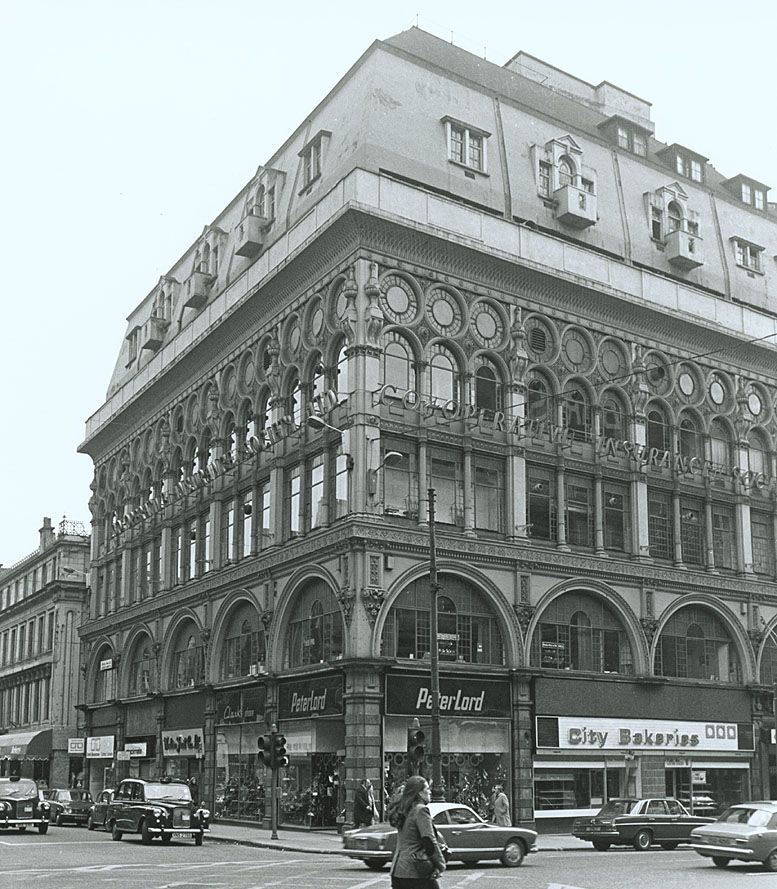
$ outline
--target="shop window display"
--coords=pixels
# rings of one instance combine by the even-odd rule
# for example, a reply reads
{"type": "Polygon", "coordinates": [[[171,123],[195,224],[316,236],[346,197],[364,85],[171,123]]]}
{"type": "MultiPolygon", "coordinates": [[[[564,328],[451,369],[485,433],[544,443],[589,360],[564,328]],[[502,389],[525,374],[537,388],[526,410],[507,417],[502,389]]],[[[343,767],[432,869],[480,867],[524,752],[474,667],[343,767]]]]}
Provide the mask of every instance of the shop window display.
{"type": "Polygon", "coordinates": [[[215,816],[260,822],[265,814],[265,796],[269,795],[270,773],[261,762],[258,753],[258,739],[262,729],[261,724],[247,725],[223,726],[217,732],[215,816]]]}
{"type": "Polygon", "coordinates": [[[343,820],[345,807],[345,787],[341,776],[344,770],[344,759],[334,753],[314,753],[300,761],[294,761],[282,772],[280,804],[280,816],[282,823],[315,828],[334,827],[343,820]]]}
{"type": "Polygon", "coordinates": [[[571,769],[550,769],[536,768],[534,784],[534,806],[536,811],[550,811],[576,809],[598,808],[612,798],[620,796],[622,792],[622,770],[617,769],[589,768],[582,767],[571,769]]]}

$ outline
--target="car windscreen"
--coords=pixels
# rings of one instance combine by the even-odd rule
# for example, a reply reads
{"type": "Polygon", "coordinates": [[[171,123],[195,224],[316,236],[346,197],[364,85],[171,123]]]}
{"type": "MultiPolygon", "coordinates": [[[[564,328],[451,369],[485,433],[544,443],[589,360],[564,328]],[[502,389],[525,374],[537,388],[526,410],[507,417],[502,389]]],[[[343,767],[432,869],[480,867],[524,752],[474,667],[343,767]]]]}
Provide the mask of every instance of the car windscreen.
{"type": "Polygon", "coordinates": [[[638,800],[630,799],[618,799],[609,801],[598,813],[601,816],[614,816],[628,814],[632,813],[636,808],[639,802],[638,800]]]}
{"type": "Polygon", "coordinates": [[[69,799],[72,801],[91,801],[92,799],[91,795],[88,791],[80,790],[72,790],[63,795],[60,791],[59,799],[64,800],[69,799]]]}
{"type": "Polygon", "coordinates": [[[38,793],[37,786],[33,781],[29,780],[9,781],[0,779],[0,798],[13,798],[20,799],[27,798],[31,796],[37,797],[38,793]]]}
{"type": "Polygon", "coordinates": [[[191,802],[192,800],[190,789],[187,785],[156,783],[150,783],[145,785],[145,796],[146,800],[152,800],[180,802],[191,802]]]}
{"type": "Polygon", "coordinates": [[[744,807],[730,807],[718,818],[718,822],[736,824],[745,824],[756,827],[765,826],[769,823],[772,813],[764,809],[744,807]]]}

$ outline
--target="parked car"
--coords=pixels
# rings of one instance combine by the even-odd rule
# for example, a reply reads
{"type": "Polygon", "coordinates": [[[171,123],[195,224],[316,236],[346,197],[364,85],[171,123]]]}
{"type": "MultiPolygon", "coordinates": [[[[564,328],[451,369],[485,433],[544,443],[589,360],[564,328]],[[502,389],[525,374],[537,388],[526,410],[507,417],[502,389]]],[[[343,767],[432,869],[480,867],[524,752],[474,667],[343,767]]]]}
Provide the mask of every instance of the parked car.
{"type": "MultiPolygon", "coordinates": [[[[481,860],[499,860],[504,866],[513,867],[520,865],[526,854],[537,851],[535,847],[537,832],[526,828],[498,826],[485,821],[469,807],[458,803],[430,802],[429,807],[433,822],[440,836],[449,849],[447,859],[469,862],[473,864],[481,860]]],[[[371,869],[379,870],[391,861],[396,846],[397,830],[388,823],[379,823],[371,826],[343,832],[343,844],[345,853],[348,857],[361,860],[371,869]]]]}
{"type": "Polygon", "coordinates": [[[714,865],[720,868],[726,867],[732,861],[761,862],[768,871],[777,872],[777,801],[755,801],[732,806],[725,810],[713,824],[695,828],[691,834],[692,848],[702,856],[711,858],[714,865]]]}
{"type": "Polygon", "coordinates": [[[50,821],[59,826],[67,823],[80,824],[85,824],[93,801],[90,793],[82,789],[61,789],[56,788],[48,790],[47,797],[50,809],[50,821]]]}
{"type": "Polygon", "coordinates": [[[40,799],[38,788],[34,781],[24,778],[10,777],[0,779],[0,829],[16,828],[21,832],[26,831],[28,827],[36,826],[41,834],[47,833],[49,826],[49,801],[40,799]]]}
{"type": "Polygon", "coordinates": [[[696,826],[713,822],[713,818],[690,814],[677,799],[669,798],[652,798],[646,799],[618,798],[610,800],[594,817],[576,819],[573,823],[572,834],[580,839],[589,840],[598,851],[605,851],[612,845],[632,845],[639,851],[648,850],[655,842],[665,849],[675,849],[679,843],[690,843],[690,833],[696,826]]]}
{"type": "MultiPolygon", "coordinates": [[[[701,792],[694,792],[693,797],[693,813],[698,815],[715,816],[718,814],[718,806],[716,802],[709,793],[703,791],[701,792]]],[[[687,809],[691,808],[690,800],[686,797],[680,797],[680,801],[687,809]]]]}
{"type": "Polygon", "coordinates": [[[108,805],[106,828],[110,830],[113,840],[120,841],[124,833],[140,833],[143,844],[149,844],[154,837],[160,837],[163,843],[168,843],[174,838],[193,838],[197,847],[202,845],[204,835],[209,832],[210,811],[193,802],[189,785],[185,782],[164,779],[157,781],[138,779],[126,779],[120,783],[108,805]]]}
{"type": "Polygon", "coordinates": [[[106,820],[109,806],[114,794],[114,789],[103,789],[93,803],[88,814],[86,825],[89,830],[102,829],[106,829],[106,820]]]}

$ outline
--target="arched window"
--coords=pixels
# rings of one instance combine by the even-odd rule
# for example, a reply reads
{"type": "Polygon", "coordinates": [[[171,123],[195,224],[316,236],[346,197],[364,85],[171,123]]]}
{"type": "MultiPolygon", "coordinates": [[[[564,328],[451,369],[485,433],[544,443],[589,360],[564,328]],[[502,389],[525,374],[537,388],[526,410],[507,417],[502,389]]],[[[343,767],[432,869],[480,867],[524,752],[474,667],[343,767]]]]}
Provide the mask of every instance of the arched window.
{"type": "Polygon", "coordinates": [[[742,680],[741,667],[735,644],[723,621],[712,611],[701,606],[687,606],[681,609],[668,620],[661,634],[656,655],[656,673],[660,675],[739,684],[742,680]]]}
{"type": "Polygon", "coordinates": [[[295,426],[300,426],[302,417],[302,393],[299,380],[296,376],[289,379],[286,413],[292,418],[295,426]]]}
{"type": "Polygon", "coordinates": [[[606,439],[610,438],[619,441],[627,439],[626,420],[626,416],[621,403],[615,396],[607,395],[602,402],[602,433],[606,439]]]}
{"type": "Polygon", "coordinates": [[[203,246],[202,251],[202,255],[200,267],[200,271],[205,273],[209,273],[210,263],[210,245],[206,242],[203,246]]]}
{"type": "Polygon", "coordinates": [[[313,400],[324,395],[327,387],[324,366],[320,359],[313,365],[311,375],[311,392],[313,400]]]}
{"type": "Polygon", "coordinates": [[[768,448],[761,434],[756,431],[751,431],[748,435],[748,452],[749,468],[752,473],[762,473],[767,479],[770,475],[769,469],[768,448]]]}
{"type": "Polygon", "coordinates": [[[153,691],[152,682],[154,664],[150,644],[146,636],[134,646],[132,659],[130,661],[130,668],[128,684],[128,692],[129,696],[146,694],[153,691]]]}
{"type": "Polygon", "coordinates": [[[384,349],[384,367],[383,379],[385,385],[394,386],[400,395],[408,391],[413,391],[415,387],[414,373],[412,363],[412,351],[407,341],[398,334],[392,333],[384,349]]]}
{"type": "Polygon", "coordinates": [[[666,420],[666,416],[661,408],[657,405],[653,405],[649,410],[647,416],[647,444],[648,448],[655,448],[662,452],[670,449],[670,428],[666,420]]]}
{"type": "Polygon", "coordinates": [[[762,655],[760,670],[760,679],[762,684],[773,687],[777,684],[777,633],[773,626],[767,633],[762,655]]]}
{"type": "MultiPolygon", "coordinates": [[[[492,606],[481,592],[461,578],[440,574],[441,592],[438,599],[438,654],[440,659],[457,662],[502,665],[504,661],[504,647],[498,622],[492,606]]],[[[430,657],[429,582],[427,577],[413,582],[399,595],[388,616],[382,633],[381,646],[383,656],[416,660],[430,657]]]]}
{"type": "Polygon", "coordinates": [[[320,580],[307,585],[300,593],[290,622],[285,660],[288,667],[331,662],[342,659],[344,651],[344,627],[342,613],[336,598],[328,585],[320,580]]]}
{"type": "Polygon", "coordinates": [[[234,423],[230,421],[227,426],[226,434],[225,447],[227,452],[235,463],[238,459],[238,450],[236,429],[234,423]]]}
{"type": "Polygon", "coordinates": [[[252,605],[246,603],[236,608],[226,632],[222,666],[222,679],[231,679],[248,676],[256,676],[263,672],[266,659],[266,649],[265,634],[260,622],[258,613],[252,605]]]}
{"type": "Polygon", "coordinates": [[[181,629],[177,635],[172,660],[172,666],[171,685],[176,688],[192,687],[203,683],[205,679],[204,654],[204,649],[199,640],[199,634],[193,624],[188,624],[185,628],[181,629]]]}
{"type": "Polygon", "coordinates": [[[116,663],[113,651],[109,647],[104,647],[96,659],[96,670],[93,703],[103,703],[113,700],[117,697],[117,674],[116,663]]]}
{"type": "Polygon", "coordinates": [[[564,398],[564,412],[563,423],[578,441],[590,440],[591,434],[591,408],[586,394],[580,387],[566,391],[564,398]]]}
{"type": "Polygon", "coordinates": [[[528,411],[528,418],[532,420],[546,420],[551,413],[549,406],[550,404],[550,391],[544,379],[536,375],[529,383],[527,391],[528,411]]]}
{"type": "Polygon", "coordinates": [[[699,458],[703,456],[702,443],[695,418],[685,414],[680,421],[679,434],[679,449],[680,455],[689,459],[695,457],[699,458]]]}
{"type": "Polygon", "coordinates": [[[479,358],[475,373],[475,383],[474,387],[475,405],[479,410],[484,410],[492,414],[503,410],[503,388],[498,372],[491,362],[484,358],[479,358]]]}
{"type": "Polygon", "coordinates": [[[668,219],[668,231],[670,232],[682,230],[682,223],[683,217],[682,210],[678,203],[672,200],[668,205],[667,209],[668,219]]]}
{"type": "Polygon", "coordinates": [[[633,658],[628,638],[621,621],[615,611],[600,598],[581,592],[569,592],[555,599],[543,612],[532,641],[532,663],[536,666],[552,669],[577,670],[605,673],[620,673],[629,674],[633,672],[633,658]]]}
{"type": "Polygon", "coordinates": [[[450,401],[459,401],[458,373],[455,359],[451,352],[443,346],[438,344],[432,348],[432,355],[429,365],[429,398],[439,403],[444,403],[450,401]]]}
{"type": "Polygon", "coordinates": [[[721,419],[714,418],[710,425],[710,434],[711,456],[712,463],[717,467],[724,469],[731,467],[731,439],[728,426],[721,419]]]}
{"type": "Polygon", "coordinates": [[[573,165],[571,161],[568,157],[562,157],[559,162],[558,167],[559,187],[574,185],[575,174],[573,165]]]}
{"type": "Polygon", "coordinates": [[[336,377],[334,382],[334,386],[340,399],[347,398],[350,393],[349,362],[346,350],[347,346],[344,339],[338,352],[336,366],[336,377]]]}

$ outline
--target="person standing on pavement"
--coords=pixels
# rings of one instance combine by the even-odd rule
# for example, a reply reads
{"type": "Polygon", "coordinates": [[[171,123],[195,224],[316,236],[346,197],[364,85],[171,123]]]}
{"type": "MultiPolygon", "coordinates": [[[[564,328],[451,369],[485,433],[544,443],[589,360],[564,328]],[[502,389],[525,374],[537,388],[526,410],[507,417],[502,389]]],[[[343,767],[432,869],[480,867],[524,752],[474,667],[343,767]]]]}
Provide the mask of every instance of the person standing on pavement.
{"type": "Polygon", "coordinates": [[[423,776],[412,776],[407,779],[401,798],[393,806],[388,819],[398,829],[397,845],[391,868],[391,889],[439,889],[438,878],[445,869],[446,863],[437,840],[428,805],[431,795],[429,784],[423,776]]]}
{"type": "Polygon", "coordinates": [[[367,826],[371,826],[377,813],[377,809],[371,783],[369,779],[363,778],[357,787],[355,792],[354,805],[354,826],[357,828],[367,826]]]}
{"type": "Polygon", "coordinates": [[[493,800],[493,823],[502,826],[511,826],[510,809],[509,802],[501,784],[496,784],[493,800]]]}

